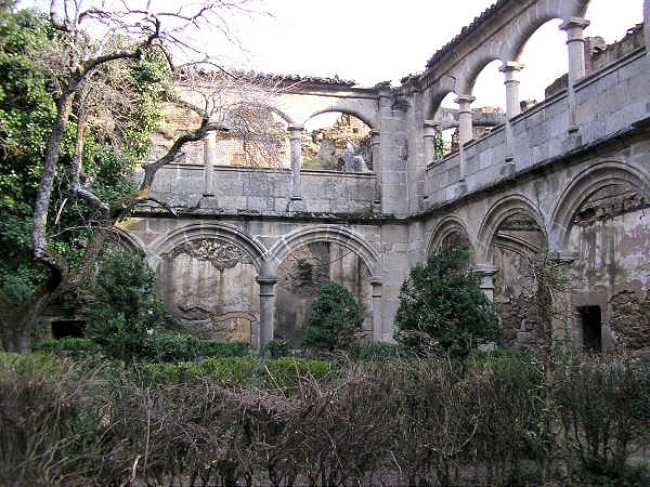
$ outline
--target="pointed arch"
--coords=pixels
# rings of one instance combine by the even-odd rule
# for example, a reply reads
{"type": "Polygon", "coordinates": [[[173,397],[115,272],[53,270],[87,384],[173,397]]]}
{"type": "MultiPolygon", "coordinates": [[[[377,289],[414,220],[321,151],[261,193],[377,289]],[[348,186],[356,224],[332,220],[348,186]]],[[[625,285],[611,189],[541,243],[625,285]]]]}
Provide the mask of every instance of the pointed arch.
{"type": "Polygon", "coordinates": [[[206,239],[213,239],[228,243],[240,249],[246,253],[255,267],[258,273],[262,273],[266,267],[265,264],[267,252],[263,245],[244,232],[240,231],[237,227],[231,225],[214,223],[201,223],[188,225],[174,230],[156,240],[152,245],[153,252],[159,257],[166,255],[181,245],[197,240],[206,239]]]}
{"type": "Polygon", "coordinates": [[[518,194],[513,194],[500,199],[488,210],[479,228],[478,237],[478,251],[484,262],[491,262],[492,258],[492,251],[493,243],[501,225],[509,218],[517,214],[525,214],[533,219],[548,242],[548,235],[544,219],[534,204],[529,199],[522,195],[518,194]]]}
{"type": "Polygon", "coordinates": [[[381,268],[379,254],[367,243],[361,237],[349,230],[339,226],[319,225],[303,229],[300,229],[281,238],[270,250],[269,255],[276,265],[284,261],[291,252],[305,246],[315,242],[325,242],[334,243],[351,251],[361,258],[368,270],[371,277],[381,275],[381,268]]]}
{"type": "Polygon", "coordinates": [[[650,176],[635,168],[619,161],[606,161],[591,166],[579,173],[565,189],[560,196],[552,214],[550,233],[551,242],[549,242],[551,249],[559,251],[566,250],[571,230],[573,226],[573,220],[584,203],[597,192],[607,187],[623,184],[627,184],[636,190],[650,202],[650,176]]]}
{"type": "Polygon", "coordinates": [[[440,248],[444,242],[446,238],[454,234],[461,234],[467,241],[470,245],[470,250],[474,253],[474,246],[475,246],[471,240],[465,224],[459,216],[450,215],[445,217],[436,224],[433,229],[430,236],[427,248],[427,256],[431,255],[436,250],[440,248]]]}

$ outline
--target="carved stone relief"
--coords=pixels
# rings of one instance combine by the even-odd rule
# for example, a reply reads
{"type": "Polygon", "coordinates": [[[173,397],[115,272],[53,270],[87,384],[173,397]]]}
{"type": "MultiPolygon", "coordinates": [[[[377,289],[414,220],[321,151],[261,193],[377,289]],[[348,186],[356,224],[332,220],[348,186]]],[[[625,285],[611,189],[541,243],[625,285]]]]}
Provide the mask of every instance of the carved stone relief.
{"type": "Polygon", "coordinates": [[[233,268],[238,264],[252,264],[252,260],[247,253],[235,245],[215,239],[211,239],[206,238],[186,242],[174,249],[169,255],[173,259],[179,255],[184,254],[203,262],[209,262],[217,269],[221,271],[233,268]]]}

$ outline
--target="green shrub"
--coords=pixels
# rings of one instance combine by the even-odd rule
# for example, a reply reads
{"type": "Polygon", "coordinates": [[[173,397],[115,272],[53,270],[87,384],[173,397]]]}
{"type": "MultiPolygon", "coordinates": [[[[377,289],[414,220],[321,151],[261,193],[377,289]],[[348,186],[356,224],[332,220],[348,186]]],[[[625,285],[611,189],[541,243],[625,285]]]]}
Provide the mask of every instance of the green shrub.
{"type": "Polygon", "coordinates": [[[355,338],[355,334],[362,330],[363,316],[353,295],[344,287],[336,283],[327,283],[322,286],[318,295],[311,304],[308,314],[306,329],[307,335],[304,343],[309,347],[322,350],[331,351],[338,349],[346,349],[352,344],[355,338]]]}
{"type": "Polygon", "coordinates": [[[200,358],[221,357],[239,357],[248,354],[248,344],[241,342],[216,342],[198,339],[192,336],[170,331],[161,332],[155,331],[146,340],[143,356],[153,361],[166,362],[178,362],[193,361],[200,358]]]}
{"type": "Polygon", "coordinates": [[[494,305],[479,288],[479,277],[468,269],[469,251],[462,249],[447,249],[443,248],[432,255],[426,265],[418,265],[411,272],[407,280],[403,283],[400,295],[400,305],[396,317],[396,340],[408,348],[420,353],[426,353],[438,347],[456,356],[465,356],[480,343],[497,340],[501,334],[500,321],[494,305]]]}
{"type": "Polygon", "coordinates": [[[230,357],[210,358],[197,362],[172,364],[168,363],[146,364],[139,371],[143,372],[145,380],[154,384],[193,383],[200,383],[207,380],[219,382],[228,385],[234,385],[258,388],[284,389],[294,387],[301,378],[323,379],[334,370],[334,365],[328,362],[292,357],[265,360],[251,356],[244,357],[230,357]]]}
{"type": "Polygon", "coordinates": [[[405,349],[401,345],[383,342],[356,342],[350,348],[350,354],[352,358],[363,361],[386,360],[404,357],[408,355],[405,349]]]}
{"type": "Polygon", "coordinates": [[[54,352],[59,351],[82,352],[96,352],[99,348],[98,344],[87,338],[69,337],[65,337],[60,339],[52,339],[40,342],[35,342],[33,345],[33,350],[37,351],[54,352]]]}
{"type": "Polygon", "coordinates": [[[276,358],[288,356],[290,352],[289,349],[289,343],[285,340],[271,340],[264,348],[264,352],[267,352],[271,357],[276,358]]]}
{"type": "Polygon", "coordinates": [[[155,275],[145,262],[143,255],[127,251],[114,251],[106,254],[101,264],[101,268],[94,287],[95,302],[91,309],[86,331],[87,336],[100,345],[107,355],[129,362],[146,356],[148,338],[154,331],[162,326],[166,319],[165,309],[155,292],[155,275]]]}

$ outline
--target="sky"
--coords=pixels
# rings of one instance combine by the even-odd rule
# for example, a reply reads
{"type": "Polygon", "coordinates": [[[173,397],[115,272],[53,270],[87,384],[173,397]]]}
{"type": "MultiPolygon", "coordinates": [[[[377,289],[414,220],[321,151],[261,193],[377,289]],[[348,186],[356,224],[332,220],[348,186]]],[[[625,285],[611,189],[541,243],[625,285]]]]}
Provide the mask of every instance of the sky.
{"type": "MultiPolygon", "coordinates": [[[[249,0],[256,11],[269,13],[230,18],[228,23],[240,47],[200,30],[198,44],[211,54],[219,53],[220,62],[226,66],[282,74],[294,74],[355,79],[361,86],[372,86],[382,81],[392,81],[396,87],[402,77],[423,71],[429,58],[496,0],[249,0]]],[[[541,101],[546,87],[567,71],[566,33],[559,31],[559,21],[551,21],[540,28],[526,45],[521,61],[526,67],[521,74],[520,98],[541,101]]],[[[623,37],[629,28],[642,21],[643,0],[591,0],[586,17],[593,24],[585,31],[586,36],[600,35],[611,43],[623,37]]],[[[505,107],[505,91],[503,75],[498,72],[499,63],[495,62],[484,69],[477,80],[473,95],[477,98],[474,107],[489,106],[505,107]]],[[[189,7],[201,0],[125,0],[130,4],[153,2],[159,8],[189,7]]],[[[45,0],[21,0],[20,5],[44,8],[50,4],[45,0]]],[[[455,107],[451,93],[442,106],[455,107]]],[[[88,3],[101,0],[84,0],[88,3]]]]}
{"type": "MultiPolygon", "coordinates": [[[[381,0],[267,0],[262,4],[273,16],[256,16],[241,23],[239,36],[245,51],[235,53],[227,62],[266,72],[323,76],[335,76],[355,80],[362,85],[371,86],[381,81],[390,80],[397,86],[401,77],[422,71],[431,55],[459,33],[461,29],[492,4],[495,0],[401,0],[397,2],[381,0]]],[[[521,99],[542,97],[544,88],[567,70],[566,34],[558,30],[558,22],[544,25],[529,42],[521,60],[527,67],[522,73],[521,99]]],[[[643,0],[592,0],[587,16],[592,23],[585,35],[602,35],[609,43],[620,39],[630,27],[642,21],[643,0]]],[[[478,79],[474,95],[478,98],[474,106],[504,105],[503,75],[498,72],[496,65],[487,68],[478,79]]]]}

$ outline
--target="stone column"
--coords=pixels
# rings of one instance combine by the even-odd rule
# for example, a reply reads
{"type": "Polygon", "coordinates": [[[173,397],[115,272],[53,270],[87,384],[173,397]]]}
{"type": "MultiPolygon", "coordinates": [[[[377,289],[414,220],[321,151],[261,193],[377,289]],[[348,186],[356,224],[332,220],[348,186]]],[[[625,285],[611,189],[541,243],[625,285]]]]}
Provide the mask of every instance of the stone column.
{"type": "Polygon", "coordinates": [[[494,302],[494,277],[497,273],[497,269],[494,265],[486,264],[479,264],[474,267],[474,272],[479,275],[480,279],[480,287],[483,292],[490,301],[494,302]]]}
{"type": "Polygon", "coordinates": [[[291,126],[288,128],[289,132],[290,145],[291,163],[292,178],[291,189],[291,200],[302,200],[300,172],[302,165],[302,138],[303,126],[291,126]]]}
{"type": "Polygon", "coordinates": [[[259,351],[263,350],[266,345],[273,339],[274,333],[274,287],[278,280],[275,276],[258,276],[257,281],[260,287],[260,320],[259,343],[259,351]]]}
{"type": "Polygon", "coordinates": [[[377,205],[381,205],[382,197],[382,183],[383,179],[382,175],[381,154],[381,143],[380,132],[377,130],[370,130],[370,142],[373,170],[375,174],[376,181],[375,186],[375,199],[374,203],[377,205]]]}
{"type": "Polygon", "coordinates": [[[435,151],[435,140],[437,132],[439,125],[438,123],[430,120],[425,120],[424,123],[423,133],[424,147],[424,162],[425,168],[432,162],[436,160],[435,151]]]}
{"type": "Polygon", "coordinates": [[[505,127],[506,137],[506,162],[510,162],[514,160],[514,136],[510,120],[521,113],[519,90],[520,83],[519,78],[519,74],[524,66],[518,63],[512,62],[508,62],[501,67],[500,71],[504,73],[505,77],[506,97],[506,123],[505,127]]]}
{"type": "Polygon", "coordinates": [[[208,197],[213,197],[215,194],[213,185],[214,167],[216,162],[217,140],[217,134],[214,130],[207,133],[204,139],[204,163],[205,167],[204,172],[204,189],[203,196],[208,197]]]}
{"type": "Polygon", "coordinates": [[[372,311],[373,339],[375,341],[383,341],[384,336],[383,323],[383,278],[379,277],[370,277],[370,283],[372,287],[372,311]]]}
{"type": "Polygon", "coordinates": [[[561,24],[560,29],[566,32],[568,38],[567,42],[569,59],[568,80],[569,120],[569,132],[577,131],[575,85],[578,80],[585,77],[586,71],[585,50],[584,29],[590,25],[589,21],[583,18],[575,17],[571,17],[561,24]]]}
{"type": "Polygon", "coordinates": [[[464,145],[473,139],[473,129],[471,105],[475,100],[474,97],[467,95],[459,95],[456,101],[459,107],[458,113],[459,131],[459,149],[460,171],[459,180],[461,183],[465,181],[465,164],[464,145]]]}
{"type": "Polygon", "coordinates": [[[461,146],[465,144],[473,139],[473,129],[471,105],[475,100],[474,97],[467,95],[459,95],[455,101],[459,107],[458,113],[459,131],[459,142],[461,146]]]}

